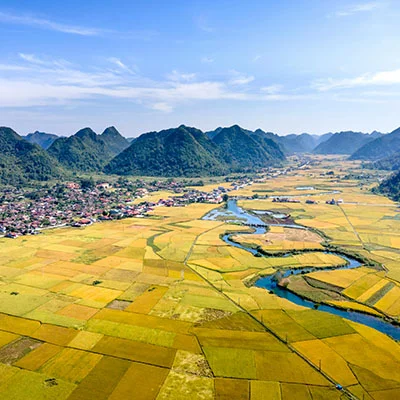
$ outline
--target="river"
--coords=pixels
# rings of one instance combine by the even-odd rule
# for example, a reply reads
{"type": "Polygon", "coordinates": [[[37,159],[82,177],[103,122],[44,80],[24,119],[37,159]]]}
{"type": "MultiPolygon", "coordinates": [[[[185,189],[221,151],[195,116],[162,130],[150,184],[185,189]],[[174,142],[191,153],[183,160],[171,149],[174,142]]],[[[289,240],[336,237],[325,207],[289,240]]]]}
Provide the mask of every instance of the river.
{"type": "MultiPolygon", "coordinates": [[[[384,319],[363,313],[355,311],[340,309],[329,305],[316,303],[310,300],[305,299],[281,286],[277,286],[277,281],[274,274],[257,279],[255,286],[266,289],[279,297],[284,298],[295,304],[308,308],[330,313],[361,324],[368,326],[386,334],[396,340],[400,340],[400,326],[394,325],[384,319]]],[[[227,207],[214,210],[207,214],[203,219],[210,220],[215,220],[219,217],[228,217],[231,219],[237,218],[237,221],[245,225],[256,225],[257,227],[254,233],[259,234],[265,233],[268,225],[258,217],[249,213],[238,206],[236,200],[229,199],[227,203],[227,207]]],[[[258,251],[250,247],[232,241],[231,237],[236,234],[243,234],[243,232],[225,234],[222,239],[228,244],[232,246],[237,247],[256,255],[258,251]]],[[[345,266],[323,268],[324,270],[349,269],[361,267],[361,264],[356,259],[340,254],[336,254],[348,262],[345,266]]],[[[293,275],[308,273],[316,270],[316,268],[304,267],[306,268],[289,268],[282,271],[281,278],[287,277],[293,275]]],[[[275,225],[299,229],[308,229],[296,224],[283,224],[273,224],[275,225]]],[[[263,255],[265,258],[269,255],[263,255]]]]}

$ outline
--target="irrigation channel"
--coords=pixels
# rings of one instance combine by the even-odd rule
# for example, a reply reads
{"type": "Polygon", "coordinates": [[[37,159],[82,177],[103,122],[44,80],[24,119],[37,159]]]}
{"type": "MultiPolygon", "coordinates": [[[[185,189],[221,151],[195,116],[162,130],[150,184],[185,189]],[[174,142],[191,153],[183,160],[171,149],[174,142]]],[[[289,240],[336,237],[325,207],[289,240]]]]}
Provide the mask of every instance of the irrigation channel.
{"type": "MultiPolygon", "coordinates": [[[[316,303],[310,300],[305,299],[281,286],[280,287],[274,274],[269,276],[261,277],[255,282],[255,286],[265,289],[298,305],[309,308],[330,313],[373,328],[391,337],[396,340],[400,340],[400,326],[394,325],[384,319],[360,312],[341,309],[329,305],[316,303]]],[[[255,227],[254,234],[260,234],[265,233],[268,226],[280,226],[299,229],[306,229],[308,228],[295,224],[287,224],[283,223],[267,224],[256,215],[252,215],[238,206],[235,199],[228,200],[226,208],[215,209],[203,217],[203,219],[210,220],[216,220],[221,217],[229,221],[236,221],[248,226],[255,227]]],[[[225,234],[222,239],[229,245],[248,251],[254,255],[259,252],[255,249],[232,241],[231,237],[237,234],[244,234],[239,231],[225,234]]],[[[347,265],[343,266],[323,268],[325,270],[353,269],[362,266],[358,260],[342,254],[335,254],[347,261],[347,265]]],[[[280,275],[280,279],[294,275],[308,273],[316,270],[316,268],[305,267],[303,268],[292,268],[284,269],[280,275]]],[[[284,219],[284,215],[266,211],[265,213],[276,219],[284,219]]],[[[264,257],[270,257],[267,255],[261,255],[264,257]]],[[[287,257],[291,254],[287,252],[287,257]]]]}

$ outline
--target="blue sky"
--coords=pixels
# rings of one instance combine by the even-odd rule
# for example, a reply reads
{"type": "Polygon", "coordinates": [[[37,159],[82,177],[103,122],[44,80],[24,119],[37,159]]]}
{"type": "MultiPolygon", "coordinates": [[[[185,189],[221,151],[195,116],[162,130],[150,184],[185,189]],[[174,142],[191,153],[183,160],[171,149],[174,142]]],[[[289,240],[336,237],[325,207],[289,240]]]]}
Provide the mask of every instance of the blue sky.
{"type": "Polygon", "coordinates": [[[23,135],[36,129],[68,136],[86,125],[100,132],[107,126],[114,125],[126,136],[136,136],[141,133],[186,124],[208,130],[237,123],[249,129],[260,128],[282,134],[307,132],[319,134],[331,131],[347,130],[388,132],[400,126],[400,32],[398,28],[400,2],[394,0],[360,1],[291,0],[207,1],[75,1],[62,2],[43,0],[2,1],[0,7],[0,124],[10,126],[23,135]]]}

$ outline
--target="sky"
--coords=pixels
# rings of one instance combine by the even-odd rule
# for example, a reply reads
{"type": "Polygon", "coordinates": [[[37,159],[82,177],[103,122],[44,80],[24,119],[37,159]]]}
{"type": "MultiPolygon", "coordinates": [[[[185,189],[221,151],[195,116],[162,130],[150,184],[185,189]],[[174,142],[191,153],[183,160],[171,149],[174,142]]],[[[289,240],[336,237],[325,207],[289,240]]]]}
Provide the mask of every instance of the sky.
{"type": "Polygon", "coordinates": [[[87,125],[99,133],[112,124],[125,136],[130,137],[183,124],[197,127],[205,131],[235,124],[254,130],[258,128],[280,134],[308,132],[314,134],[347,130],[389,132],[400,126],[400,32],[398,25],[400,14],[400,0],[359,1],[337,0],[230,0],[196,1],[134,0],[98,1],[1,0],[0,8],[0,125],[9,126],[22,135],[37,130],[69,136],[87,125]]]}

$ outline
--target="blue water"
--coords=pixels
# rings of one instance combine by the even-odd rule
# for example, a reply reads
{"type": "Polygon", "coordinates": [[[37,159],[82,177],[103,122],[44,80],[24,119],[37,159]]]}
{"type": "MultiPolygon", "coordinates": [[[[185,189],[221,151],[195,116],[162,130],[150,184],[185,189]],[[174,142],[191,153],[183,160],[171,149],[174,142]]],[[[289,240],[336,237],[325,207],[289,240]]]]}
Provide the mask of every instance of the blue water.
{"type": "MultiPolygon", "coordinates": [[[[218,216],[225,217],[229,217],[233,220],[237,217],[237,222],[246,225],[253,225],[264,226],[265,228],[269,226],[278,226],[292,228],[303,229],[307,229],[304,227],[299,225],[293,224],[267,224],[258,217],[247,212],[238,206],[236,200],[230,199],[232,200],[228,200],[226,208],[215,209],[210,212],[203,217],[204,220],[217,220],[218,216]]],[[[281,218],[286,217],[286,215],[282,214],[277,214],[276,218],[280,219],[281,218]]],[[[269,213],[273,216],[276,216],[272,213],[269,213]]]]}
{"type": "MultiPolygon", "coordinates": [[[[400,340],[400,327],[377,317],[370,315],[354,311],[349,311],[336,308],[335,307],[323,304],[318,304],[317,307],[318,311],[324,311],[361,324],[368,326],[386,334],[396,340],[400,340]]],[[[298,305],[312,309],[316,309],[316,303],[304,299],[292,292],[284,288],[277,286],[277,282],[272,279],[272,275],[267,277],[261,278],[255,283],[255,286],[271,291],[276,295],[282,298],[284,298],[298,305]]]]}
{"type": "MultiPolygon", "coordinates": [[[[265,289],[272,292],[279,297],[284,298],[298,305],[308,308],[330,313],[341,317],[373,328],[391,337],[396,340],[400,340],[400,326],[394,325],[378,317],[355,311],[349,311],[322,304],[318,304],[303,298],[283,287],[277,285],[278,280],[293,275],[303,274],[315,271],[319,268],[304,267],[306,268],[290,268],[280,271],[276,274],[263,277],[256,281],[255,286],[265,289]]],[[[241,208],[237,206],[236,200],[229,200],[226,209],[214,210],[203,218],[206,219],[214,219],[218,215],[226,215],[227,210],[230,215],[240,217],[242,223],[252,225],[262,225],[265,227],[259,227],[253,233],[258,234],[265,233],[267,225],[259,218],[248,213],[241,208]],[[218,212],[215,216],[216,210],[218,212]]],[[[346,260],[347,264],[344,266],[323,268],[324,270],[351,269],[360,267],[361,265],[356,259],[340,254],[333,253],[346,260]]],[[[254,255],[258,253],[257,249],[253,249],[232,241],[230,237],[235,233],[231,233],[223,236],[223,240],[230,245],[247,251],[254,255]]],[[[301,228],[297,225],[279,225],[294,228],[301,228]]],[[[290,256],[290,253],[282,256],[290,256]]],[[[243,234],[242,231],[237,233],[243,234]]]]}

